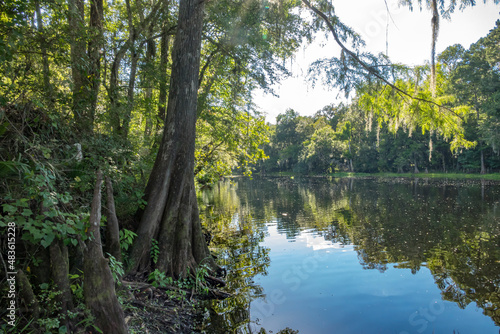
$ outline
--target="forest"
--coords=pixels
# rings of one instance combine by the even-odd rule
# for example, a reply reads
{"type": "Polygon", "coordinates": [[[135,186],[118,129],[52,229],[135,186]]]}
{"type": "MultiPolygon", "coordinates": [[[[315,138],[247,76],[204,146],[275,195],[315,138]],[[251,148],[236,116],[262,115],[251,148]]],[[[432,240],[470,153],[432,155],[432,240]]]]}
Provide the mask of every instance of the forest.
{"type": "MultiPolygon", "coordinates": [[[[376,84],[365,83],[356,88],[355,95],[349,104],[331,104],[316,112],[314,116],[301,116],[291,108],[276,118],[276,124],[270,124],[270,142],[264,145],[264,152],[270,159],[260,161],[256,169],[262,173],[283,172],[293,172],[301,174],[324,174],[339,172],[352,172],[373,173],[384,172],[407,173],[432,172],[484,173],[498,173],[500,166],[498,127],[500,106],[499,102],[500,73],[498,68],[499,62],[500,21],[488,34],[466,49],[461,45],[451,45],[437,57],[435,99],[448,109],[465,108],[458,117],[460,130],[458,138],[466,143],[457,144],[447,133],[435,131],[436,121],[445,123],[449,120],[425,120],[432,114],[418,114],[420,106],[407,106],[409,113],[397,109],[405,105],[405,101],[392,101],[394,92],[376,84]],[[388,118],[385,114],[394,109],[395,117],[388,118]]],[[[416,90],[431,97],[430,66],[423,65],[400,77],[398,83],[407,91],[416,90]]],[[[443,108],[442,113],[450,112],[443,108]]]]}
{"type": "Polygon", "coordinates": [[[366,172],[393,171],[399,172],[450,171],[489,173],[500,170],[498,127],[500,116],[500,23],[468,49],[456,44],[435,56],[439,20],[476,3],[468,1],[401,1],[401,6],[429,9],[433,16],[431,62],[415,67],[392,63],[385,54],[374,55],[362,50],[363,39],[336,16],[333,5],[327,1],[265,0],[230,1],[162,0],[0,0],[0,236],[4,274],[1,279],[2,303],[2,330],[7,333],[80,333],[87,332],[116,333],[143,332],[145,324],[133,310],[133,287],[144,290],[170,287],[181,295],[211,293],[212,299],[222,296],[215,287],[223,284],[222,271],[211,254],[199,215],[197,191],[231,175],[288,171],[301,173],[366,172]],[[275,125],[268,124],[251,97],[256,88],[274,94],[272,86],[291,74],[284,63],[305,43],[310,43],[318,33],[329,34],[342,53],[314,64],[309,71],[322,84],[338,88],[352,99],[346,104],[326,106],[312,117],[300,116],[291,109],[278,117],[275,125]]]}

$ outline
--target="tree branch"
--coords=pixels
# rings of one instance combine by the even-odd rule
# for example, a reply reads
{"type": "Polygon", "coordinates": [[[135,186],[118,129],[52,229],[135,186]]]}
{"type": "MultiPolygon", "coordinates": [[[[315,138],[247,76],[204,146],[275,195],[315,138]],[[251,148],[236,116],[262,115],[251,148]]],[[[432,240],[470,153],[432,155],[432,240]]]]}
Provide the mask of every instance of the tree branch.
{"type": "Polygon", "coordinates": [[[320,17],[326,23],[336,42],[340,46],[342,50],[364,68],[368,73],[373,75],[387,85],[396,91],[404,97],[407,97],[413,100],[419,101],[430,104],[436,106],[440,109],[443,109],[448,111],[454,115],[462,119],[458,114],[451,109],[433,101],[422,98],[416,97],[410,94],[404,90],[398,87],[383,77],[375,68],[370,66],[361,60],[355,53],[350,50],[343,44],[338,35],[333,25],[330,21],[326,14],[321,11],[315,7],[307,0],[301,0],[305,5],[320,17]]]}

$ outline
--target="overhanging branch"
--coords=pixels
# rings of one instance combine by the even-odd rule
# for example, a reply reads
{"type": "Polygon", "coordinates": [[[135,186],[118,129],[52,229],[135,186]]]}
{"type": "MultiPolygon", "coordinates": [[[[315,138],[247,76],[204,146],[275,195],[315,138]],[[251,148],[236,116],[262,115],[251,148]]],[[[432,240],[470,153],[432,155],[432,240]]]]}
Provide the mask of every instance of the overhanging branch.
{"type": "Polygon", "coordinates": [[[341,49],[370,74],[374,76],[385,84],[393,89],[403,96],[418,101],[430,104],[436,106],[439,110],[443,109],[462,119],[456,112],[451,109],[433,101],[411,95],[411,94],[393,84],[383,77],[377,69],[367,64],[362,60],[356,54],[350,50],[343,44],[338,35],[333,24],[330,21],[327,15],[314,6],[307,0],[302,0],[303,3],[323,20],[332,34],[336,42],[341,48],[341,49]]]}

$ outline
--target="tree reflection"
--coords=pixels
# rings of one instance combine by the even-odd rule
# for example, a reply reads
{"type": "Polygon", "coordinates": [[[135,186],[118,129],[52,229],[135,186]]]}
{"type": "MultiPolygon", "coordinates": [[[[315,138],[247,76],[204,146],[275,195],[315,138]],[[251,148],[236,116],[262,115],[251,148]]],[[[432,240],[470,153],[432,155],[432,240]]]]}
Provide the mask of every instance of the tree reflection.
{"type": "Polygon", "coordinates": [[[207,231],[207,234],[211,236],[212,250],[217,259],[219,264],[227,270],[227,289],[234,296],[221,301],[212,301],[210,307],[210,316],[209,323],[204,325],[209,328],[211,333],[247,333],[246,328],[250,319],[249,305],[251,300],[262,293],[261,287],[252,283],[252,279],[257,274],[265,274],[269,263],[268,249],[258,245],[265,235],[265,224],[254,220],[251,215],[251,210],[247,203],[241,202],[239,197],[236,193],[237,186],[227,182],[222,182],[212,190],[203,192],[200,201],[200,210],[203,223],[207,231]]]}
{"type": "Polygon", "coordinates": [[[258,246],[265,236],[267,223],[276,224],[279,232],[294,240],[303,230],[312,230],[333,243],[354,245],[360,264],[366,269],[375,269],[383,273],[390,267],[410,269],[414,274],[424,266],[429,268],[444,299],[455,302],[462,308],[474,302],[500,326],[500,231],[498,202],[500,187],[482,182],[458,182],[410,179],[338,179],[312,178],[294,180],[284,178],[249,180],[239,179],[231,183],[226,181],[210,192],[203,195],[203,212],[205,225],[213,235],[219,262],[228,268],[229,288],[236,296],[213,306],[215,311],[222,316],[222,323],[216,326],[230,332],[251,332],[245,327],[250,319],[249,302],[262,294],[261,288],[251,283],[256,274],[265,274],[269,263],[268,249],[258,246]]]}

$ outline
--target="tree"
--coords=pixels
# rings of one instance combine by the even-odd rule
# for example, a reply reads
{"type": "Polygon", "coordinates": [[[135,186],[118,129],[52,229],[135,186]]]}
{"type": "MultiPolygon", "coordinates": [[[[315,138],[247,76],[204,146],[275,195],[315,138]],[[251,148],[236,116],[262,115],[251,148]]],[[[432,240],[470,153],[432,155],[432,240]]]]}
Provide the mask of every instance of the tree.
{"type": "Polygon", "coordinates": [[[90,1],[90,18],[88,42],[85,22],[84,17],[85,5],[83,0],[68,0],[68,19],[70,31],[71,64],[73,83],[73,112],[75,122],[82,131],[88,133],[93,130],[95,112],[100,84],[100,66],[101,50],[103,39],[102,35],[103,7],[103,0],[94,0],[90,1]]]}
{"type": "Polygon", "coordinates": [[[499,116],[498,111],[500,107],[498,100],[500,88],[500,74],[498,70],[498,62],[499,58],[495,55],[498,50],[498,42],[500,38],[500,21],[497,21],[497,26],[488,35],[472,45],[469,50],[465,50],[455,47],[448,48],[442,57],[443,60],[458,59],[450,66],[450,81],[453,92],[461,102],[470,106],[475,112],[476,116],[473,125],[470,121],[472,127],[476,129],[479,144],[480,156],[480,171],[483,175],[486,171],[484,153],[484,143],[486,142],[494,148],[498,147],[499,142],[497,132],[498,128],[499,116]]]}
{"type": "Polygon", "coordinates": [[[171,276],[183,277],[194,271],[197,266],[203,262],[215,267],[201,230],[194,184],[194,156],[198,82],[204,2],[193,0],[183,0],[179,2],[178,26],[172,54],[173,60],[166,119],[163,137],[157,157],[146,188],[146,199],[148,203],[142,215],[137,234],[137,239],[133,246],[130,259],[129,273],[149,269],[151,241],[155,239],[159,240],[160,251],[157,268],[171,276]]]}
{"type": "Polygon", "coordinates": [[[348,146],[345,142],[337,140],[338,136],[329,125],[325,124],[325,126],[319,128],[315,131],[310,140],[305,143],[304,150],[301,155],[301,159],[308,164],[310,171],[322,173],[330,173],[335,172],[335,168],[342,167],[344,166],[344,153],[348,150],[348,146]]]}
{"type": "MultiPolygon", "coordinates": [[[[475,6],[476,2],[468,0],[450,0],[449,2],[445,0],[426,0],[425,3],[428,9],[430,9],[432,13],[431,24],[432,31],[431,40],[431,56],[430,60],[431,64],[431,90],[433,95],[435,95],[436,87],[436,45],[439,33],[440,21],[440,16],[446,19],[450,19],[458,4],[460,10],[464,10],[467,6],[475,6]]],[[[423,0],[400,0],[400,4],[407,6],[412,10],[415,2],[417,2],[421,11],[423,8],[423,0]]],[[[500,3],[500,0],[492,0],[496,4],[500,3]]],[[[485,4],[488,0],[484,0],[485,4]]]]}

